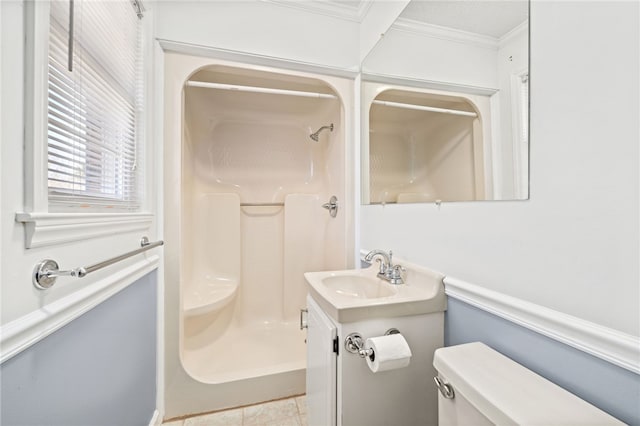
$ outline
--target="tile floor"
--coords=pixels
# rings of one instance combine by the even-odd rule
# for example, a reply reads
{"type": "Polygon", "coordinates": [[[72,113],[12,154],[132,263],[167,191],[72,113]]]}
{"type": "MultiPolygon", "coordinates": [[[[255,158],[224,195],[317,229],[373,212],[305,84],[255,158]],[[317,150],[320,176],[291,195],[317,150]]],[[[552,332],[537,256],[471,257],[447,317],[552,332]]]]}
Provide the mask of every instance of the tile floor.
{"type": "Polygon", "coordinates": [[[306,400],[305,395],[286,399],[268,402],[266,403],[221,411],[214,413],[191,417],[182,420],[172,421],[163,424],[163,426],[307,426],[307,421],[306,400]]]}

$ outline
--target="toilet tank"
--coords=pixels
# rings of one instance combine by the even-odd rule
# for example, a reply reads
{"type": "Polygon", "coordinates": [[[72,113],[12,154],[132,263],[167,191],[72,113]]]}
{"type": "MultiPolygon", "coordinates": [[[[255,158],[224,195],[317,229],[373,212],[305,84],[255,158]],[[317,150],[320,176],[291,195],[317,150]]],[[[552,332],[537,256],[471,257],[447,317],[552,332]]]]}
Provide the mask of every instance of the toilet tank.
{"type": "Polygon", "coordinates": [[[540,425],[624,425],[620,421],[524,367],[480,342],[436,349],[434,359],[434,366],[437,370],[442,389],[438,397],[439,425],[540,425]],[[453,391],[449,398],[444,396],[447,392],[447,386],[453,391]]]}

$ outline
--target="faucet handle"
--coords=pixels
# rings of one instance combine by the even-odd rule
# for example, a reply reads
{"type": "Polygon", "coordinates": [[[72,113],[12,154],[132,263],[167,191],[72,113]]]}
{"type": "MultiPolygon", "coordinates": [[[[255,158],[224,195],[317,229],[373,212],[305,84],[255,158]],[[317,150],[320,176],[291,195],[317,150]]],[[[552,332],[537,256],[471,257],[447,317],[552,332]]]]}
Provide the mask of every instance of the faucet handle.
{"type": "Polygon", "coordinates": [[[392,272],[393,272],[399,275],[401,272],[405,272],[406,270],[403,266],[398,264],[399,265],[393,265],[392,268],[392,272]]]}
{"type": "Polygon", "coordinates": [[[403,284],[404,282],[402,276],[402,272],[406,272],[406,269],[400,265],[395,265],[390,268],[389,274],[390,282],[393,284],[403,284]]]}

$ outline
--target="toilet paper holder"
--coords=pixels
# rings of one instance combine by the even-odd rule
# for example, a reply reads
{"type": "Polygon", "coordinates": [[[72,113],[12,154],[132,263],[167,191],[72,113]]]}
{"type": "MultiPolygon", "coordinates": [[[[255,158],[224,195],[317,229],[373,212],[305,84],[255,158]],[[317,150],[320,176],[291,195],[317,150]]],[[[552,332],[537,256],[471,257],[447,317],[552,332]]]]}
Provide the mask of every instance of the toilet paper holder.
{"type": "MultiPolygon", "coordinates": [[[[360,334],[355,332],[348,335],[345,339],[344,345],[347,352],[358,355],[362,358],[369,357],[372,361],[375,359],[375,355],[373,349],[364,347],[364,340],[360,334]]],[[[391,328],[384,333],[385,336],[389,335],[398,334],[401,332],[396,328],[391,328]]]]}

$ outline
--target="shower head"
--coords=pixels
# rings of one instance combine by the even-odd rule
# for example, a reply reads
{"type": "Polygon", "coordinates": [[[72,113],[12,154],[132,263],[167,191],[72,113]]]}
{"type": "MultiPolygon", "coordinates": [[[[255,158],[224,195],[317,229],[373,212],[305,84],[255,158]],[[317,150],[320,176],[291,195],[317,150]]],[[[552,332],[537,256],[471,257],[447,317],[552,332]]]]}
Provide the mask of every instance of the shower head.
{"type": "Polygon", "coordinates": [[[319,141],[319,134],[322,130],[327,129],[328,129],[333,132],[334,126],[332,122],[329,126],[323,126],[314,133],[311,134],[310,137],[313,140],[317,142],[319,141]]]}

